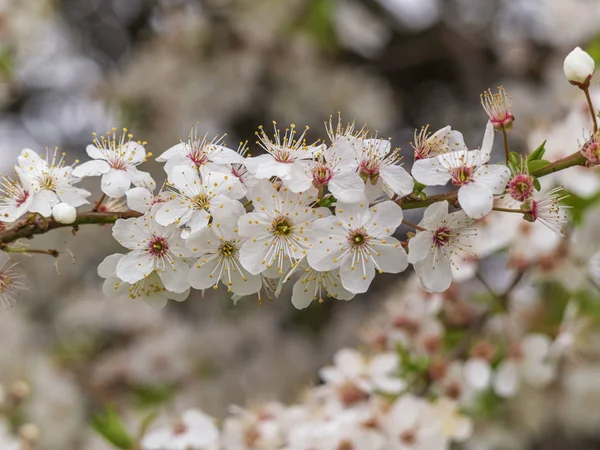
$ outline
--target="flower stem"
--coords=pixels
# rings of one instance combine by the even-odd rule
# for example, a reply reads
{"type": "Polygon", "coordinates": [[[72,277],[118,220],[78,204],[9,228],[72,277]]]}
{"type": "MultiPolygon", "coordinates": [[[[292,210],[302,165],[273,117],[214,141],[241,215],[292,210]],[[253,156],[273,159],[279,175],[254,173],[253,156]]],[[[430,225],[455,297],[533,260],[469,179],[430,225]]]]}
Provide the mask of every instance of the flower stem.
{"type": "Polygon", "coordinates": [[[107,197],[107,195],[103,193],[102,197],[99,200],[95,205],[93,209],[91,210],[94,212],[98,212],[102,204],[105,200],[107,197]]]}
{"type": "Polygon", "coordinates": [[[12,253],[43,254],[49,255],[57,259],[59,255],[59,251],[54,249],[40,249],[18,248],[12,247],[0,246],[0,249],[8,253],[12,253]]]}
{"type": "Polygon", "coordinates": [[[408,221],[404,220],[402,222],[403,224],[420,231],[426,231],[426,229],[417,225],[414,224],[408,221]]]}
{"type": "Polygon", "coordinates": [[[508,134],[504,126],[500,129],[502,130],[504,146],[506,164],[510,163],[509,162],[509,156],[510,152],[508,140],[508,134]]]}
{"type": "Polygon", "coordinates": [[[581,89],[584,91],[592,119],[593,125],[594,134],[598,133],[598,126],[597,117],[595,113],[593,104],[589,91],[589,85],[586,87],[581,89]]]}
{"type": "Polygon", "coordinates": [[[519,209],[514,209],[498,207],[493,207],[492,210],[497,211],[512,213],[524,214],[523,213],[523,211],[519,209]]]}

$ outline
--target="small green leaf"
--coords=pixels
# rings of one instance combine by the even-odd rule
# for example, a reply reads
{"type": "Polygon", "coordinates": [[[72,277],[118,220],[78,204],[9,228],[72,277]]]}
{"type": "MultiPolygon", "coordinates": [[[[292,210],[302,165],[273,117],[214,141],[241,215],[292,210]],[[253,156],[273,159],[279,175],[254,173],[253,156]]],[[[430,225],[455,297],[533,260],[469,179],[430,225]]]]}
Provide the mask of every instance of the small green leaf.
{"type": "Polygon", "coordinates": [[[332,206],[333,204],[337,202],[337,199],[331,195],[329,196],[327,196],[319,200],[318,205],[322,207],[326,207],[328,208],[332,206]]]}
{"type": "Polygon", "coordinates": [[[541,185],[538,178],[537,177],[533,177],[533,180],[534,188],[538,191],[542,190],[541,189],[541,185]]]}
{"type": "Polygon", "coordinates": [[[509,163],[512,165],[517,168],[521,166],[521,157],[518,153],[512,152],[510,152],[509,155],[509,163]]]}
{"type": "Polygon", "coordinates": [[[528,169],[530,173],[532,173],[550,164],[550,161],[544,160],[534,160],[528,162],[528,169]]]}
{"type": "Polygon", "coordinates": [[[125,450],[131,450],[134,445],[134,441],[126,429],[126,428],[121,419],[112,406],[108,406],[103,413],[96,414],[92,420],[92,428],[110,443],[118,448],[125,450]]]}
{"type": "Polygon", "coordinates": [[[145,416],[140,425],[138,433],[138,439],[140,442],[145,435],[148,429],[158,416],[158,412],[154,411],[145,416]]]}
{"type": "Polygon", "coordinates": [[[413,178],[414,182],[413,194],[417,194],[422,192],[427,186],[421,183],[420,183],[413,178]]]}
{"type": "Polygon", "coordinates": [[[544,140],[544,142],[539,146],[528,156],[527,161],[529,162],[537,160],[541,160],[545,153],[545,148],[546,140],[544,140]]]}

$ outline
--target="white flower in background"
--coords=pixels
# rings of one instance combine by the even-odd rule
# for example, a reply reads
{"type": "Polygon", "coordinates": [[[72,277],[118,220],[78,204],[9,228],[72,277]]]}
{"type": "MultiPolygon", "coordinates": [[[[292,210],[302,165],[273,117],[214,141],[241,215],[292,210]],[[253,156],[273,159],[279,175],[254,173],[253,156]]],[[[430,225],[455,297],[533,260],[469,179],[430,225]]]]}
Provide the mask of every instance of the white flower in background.
{"type": "Polygon", "coordinates": [[[416,129],[414,135],[414,142],[410,142],[414,150],[414,157],[415,161],[432,157],[442,154],[450,152],[467,150],[462,133],[456,130],[452,130],[450,126],[446,126],[432,134],[428,131],[428,125],[421,128],[418,134],[416,129]]]}
{"type": "Polygon", "coordinates": [[[231,450],[245,450],[249,447],[258,450],[269,450],[281,447],[285,443],[284,428],[280,420],[280,416],[285,412],[286,407],[282,404],[275,402],[270,402],[257,408],[247,409],[235,405],[229,406],[229,414],[223,423],[222,439],[221,443],[224,449],[231,450]]]}
{"type": "Polygon", "coordinates": [[[284,187],[279,189],[268,182],[264,181],[253,190],[251,197],[255,210],[240,217],[238,223],[240,236],[247,238],[240,251],[240,260],[243,266],[252,274],[258,274],[272,267],[282,274],[290,266],[294,266],[305,257],[310,244],[311,228],[314,221],[330,215],[329,209],[323,208],[314,208],[310,205],[316,201],[316,191],[312,189],[301,194],[297,194],[284,187]]]}
{"type": "Polygon", "coordinates": [[[138,170],[137,166],[146,161],[147,155],[144,147],[141,142],[132,141],[133,135],[127,133],[127,129],[123,129],[122,135],[118,137],[115,128],[105,136],[95,137],[93,144],[86,146],[87,155],[93,160],[81,164],[73,170],[73,175],[80,178],[87,177],[101,176],[101,191],[112,198],[120,198],[124,196],[131,185],[138,186],[156,186],[150,174],[138,170]]]}
{"type": "Polygon", "coordinates": [[[510,177],[510,170],[504,165],[488,165],[492,150],[494,135],[494,126],[488,121],[482,146],[480,150],[465,150],[446,153],[433,158],[422,159],[415,162],[412,171],[414,178],[419,182],[428,186],[445,185],[449,180],[454,185],[460,187],[458,191],[458,200],[463,210],[471,217],[477,219],[483,217],[491,211],[493,206],[493,195],[502,194],[510,177]]]}
{"type": "Polygon", "coordinates": [[[553,361],[549,360],[551,341],[549,337],[542,334],[534,333],[526,336],[519,342],[514,342],[509,346],[508,356],[496,369],[493,381],[493,389],[500,397],[513,397],[517,392],[522,380],[534,387],[544,387],[553,380],[556,374],[556,366],[553,361]]]}
{"type": "Polygon", "coordinates": [[[18,157],[18,165],[15,169],[23,185],[29,185],[33,191],[33,200],[29,208],[29,212],[36,212],[45,217],[51,217],[52,207],[57,204],[63,202],[75,207],[88,203],[86,199],[92,193],[73,186],[81,180],[73,176],[73,166],[65,166],[64,155],[57,159],[57,148],[49,162],[47,152],[46,159],[42,159],[37,153],[30,149],[24,149],[18,157]]]}
{"type": "Polygon", "coordinates": [[[244,197],[245,192],[238,179],[230,174],[213,171],[208,167],[202,166],[199,171],[187,166],[179,166],[171,172],[170,180],[177,191],[173,199],[166,202],[160,206],[156,215],[156,221],[163,226],[174,224],[188,226],[192,234],[208,225],[211,216],[217,220],[225,220],[232,210],[236,209],[237,199],[244,197]]]}
{"type": "Polygon", "coordinates": [[[192,251],[194,256],[199,257],[197,261],[193,264],[189,274],[189,280],[192,287],[196,289],[206,289],[212,287],[216,288],[219,282],[226,286],[229,291],[241,296],[257,293],[262,287],[261,276],[250,274],[242,265],[239,259],[240,250],[243,243],[247,238],[241,238],[238,233],[238,219],[245,214],[245,208],[237,201],[237,207],[229,210],[226,220],[219,222],[215,220],[208,226],[190,235],[186,241],[187,248],[192,251]]]}
{"type": "Polygon", "coordinates": [[[217,446],[219,438],[219,431],[214,422],[214,419],[197,409],[191,409],[186,411],[181,415],[180,420],[176,421],[172,426],[149,431],[142,440],[141,444],[142,450],[206,450],[213,449],[217,446]]]}
{"type": "Polygon", "coordinates": [[[164,203],[174,198],[175,194],[171,191],[162,191],[157,195],[153,193],[153,191],[145,187],[136,187],[128,190],[126,194],[127,207],[132,210],[144,214],[150,210],[155,204],[164,203]]]}
{"type": "Polygon", "coordinates": [[[6,309],[16,303],[16,298],[20,292],[28,289],[28,288],[24,281],[25,277],[14,268],[19,264],[10,259],[7,253],[0,251],[0,305],[6,309]]]}
{"type": "Polygon", "coordinates": [[[366,358],[354,349],[340,349],[333,357],[334,366],[324,367],[318,373],[325,383],[339,389],[341,394],[350,386],[359,390],[365,394],[370,394],[377,391],[395,395],[405,389],[406,383],[398,374],[400,367],[400,362],[397,354],[393,352],[375,354],[372,358],[366,358]]]}
{"type": "Polygon", "coordinates": [[[389,450],[441,450],[447,448],[448,440],[443,434],[437,421],[427,421],[427,416],[426,412],[433,407],[424,399],[410,394],[404,394],[397,399],[392,405],[384,419],[383,428],[388,438],[389,447],[385,448],[389,450]]]}
{"type": "Polygon", "coordinates": [[[418,226],[425,229],[419,232],[409,240],[408,246],[409,250],[408,261],[413,264],[416,273],[423,287],[430,292],[441,292],[447,289],[452,282],[451,258],[453,253],[460,251],[467,251],[469,247],[469,238],[474,234],[472,226],[473,221],[462,210],[448,214],[448,201],[443,201],[431,205],[427,208],[421,221],[418,226]]]}
{"type": "Polygon", "coordinates": [[[359,144],[355,145],[356,157],[354,168],[363,180],[365,182],[367,198],[371,201],[375,200],[384,193],[390,197],[398,196],[402,197],[411,193],[414,187],[414,181],[411,175],[400,165],[401,157],[399,148],[393,149],[389,140],[372,138],[374,139],[362,139],[359,144]]]}
{"type": "Polygon", "coordinates": [[[549,354],[554,358],[566,356],[576,363],[579,357],[590,341],[589,339],[594,319],[585,315],[580,312],[578,304],[571,300],[566,306],[563,313],[563,317],[558,334],[551,345],[549,354]]]}
{"type": "Polygon", "coordinates": [[[294,177],[294,171],[299,168],[292,169],[297,165],[303,168],[309,165],[309,162],[323,150],[323,146],[319,145],[307,145],[304,138],[306,130],[296,139],[296,128],[293,124],[286,130],[283,136],[274,121],[275,134],[272,142],[261,126],[257,134],[260,140],[259,144],[267,153],[254,157],[245,158],[245,164],[248,170],[259,179],[268,179],[275,176],[281,179],[285,186],[294,177]]]}
{"type": "Polygon", "coordinates": [[[588,86],[595,69],[595,63],[593,58],[586,52],[579,47],[577,47],[569,53],[565,58],[563,66],[563,69],[565,76],[570,83],[579,87],[584,87],[588,86]]]}
{"type": "Polygon", "coordinates": [[[204,166],[208,166],[212,170],[216,170],[220,169],[215,165],[240,164],[244,164],[244,157],[239,153],[223,145],[224,136],[217,136],[210,140],[208,138],[208,134],[198,138],[197,128],[194,126],[189,133],[187,142],[182,141],[161,154],[156,160],[165,163],[164,170],[169,176],[176,167],[181,166],[186,166],[198,170],[204,166]]]}
{"type": "Polygon", "coordinates": [[[98,275],[105,279],[102,289],[107,298],[116,298],[126,294],[131,298],[140,298],[149,305],[155,308],[163,308],[170,299],[180,302],[185,300],[189,296],[190,290],[188,289],[181,293],[177,293],[167,290],[156,270],[138,282],[131,284],[123,281],[116,275],[117,265],[124,255],[122,254],[114,254],[106,257],[98,267],[98,275]]]}
{"type": "Polygon", "coordinates": [[[188,254],[181,236],[181,232],[175,224],[165,227],[155,222],[153,214],[158,206],[156,206],[143,217],[117,220],[112,230],[114,238],[122,245],[132,251],[121,258],[116,267],[116,273],[119,278],[127,283],[134,284],[149,276],[156,271],[166,288],[170,291],[177,293],[184,293],[190,286],[188,280],[189,267],[184,258],[188,254]]]}
{"type": "Polygon", "coordinates": [[[433,403],[432,407],[426,410],[424,420],[428,423],[437,424],[439,427],[443,436],[450,441],[459,442],[464,442],[472,436],[473,432],[473,424],[471,420],[460,413],[457,402],[446,397],[440,397],[433,403]]]}
{"type": "Polygon", "coordinates": [[[521,210],[523,211],[525,220],[532,222],[538,221],[544,225],[549,229],[560,236],[564,236],[563,225],[568,222],[567,210],[571,207],[560,204],[568,195],[560,196],[559,193],[564,189],[561,187],[557,187],[543,194],[537,194],[533,198],[528,200],[521,205],[521,210]]]}
{"type": "Polygon", "coordinates": [[[317,271],[329,271],[339,268],[343,287],[354,294],[366,292],[375,275],[375,271],[390,273],[399,273],[405,270],[408,264],[407,256],[399,241],[391,236],[402,222],[403,216],[401,208],[392,201],[386,201],[369,208],[365,203],[355,204],[337,203],[336,215],[315,222],[313,229],[315,236],[315,243],[308,253],[308,264],[317,271]]]}
{"type": "Polygon", "coordinates": [[[70,224],[74,223],[77,217],[77,212],[75,208],[67,203],[62,202],[53,206],[52,211],[52,216],[56,222],[63,224],[70,224]]]}
{"type": "Polygon", "coordinates": [[[34,194],[28,179],[26,178],[17,181],[7,177],[0,178],[0,222],[5,222],[10,223],[15,221],[28,212],[33,202],[34,194]]]}
{"type": "Polygon", "coordinates": [[[304,260],[292,270],[282,282],[286,282],[296,272],[301,274],[293,286],[291,303],[298,309],[302,309],[307,308],[314,300],[323,303],[324,298],[332,297],[340,300],[351,300],[355,295],[345,289],[342,285],[338,270],[324,272],[320,272],[313,269],[304,260]]]}

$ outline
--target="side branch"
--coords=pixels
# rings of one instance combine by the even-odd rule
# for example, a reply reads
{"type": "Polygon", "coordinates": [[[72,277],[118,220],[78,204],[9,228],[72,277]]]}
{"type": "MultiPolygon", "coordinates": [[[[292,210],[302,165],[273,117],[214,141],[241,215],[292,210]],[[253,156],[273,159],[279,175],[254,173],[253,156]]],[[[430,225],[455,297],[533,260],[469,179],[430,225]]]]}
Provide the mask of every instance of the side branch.
{"type": "MultiPolygon", "coordinates": [[[[539,178],[574,166],[581,166],[586,162],[586,158],[578,151],[568,156],[563,158],[562,158],[539,169],[533,172],[532,175],[539,178]]],[[[440,194],[427,197],[424,199],[411,199],[410,196],[405,197],[395,200],[397,204],[406,210],[411,209],[416,209],[426,207],[436,202],[446,200],[451,204],[455,204],[457,201],[457,191],[444,194],[440,194]]]]}
{"type": "Polygon", "coordinates": [[[0,247],[23,238],[31,239],[36,235],[43,234],[54,229],[65,228],[77,228],[81,225],[85,225],[96,224],[100,225],[107,224],[114,224],[119,218],[128,218],[137,217],[142,214],[134,211],[127,211],[125,212],[85,212],[78,215],[76,221],[71,224],[63,224],[58,222],[51,218],[47,219],[37,215],[31,215],[4,232],[0,232],[0,247]]]}

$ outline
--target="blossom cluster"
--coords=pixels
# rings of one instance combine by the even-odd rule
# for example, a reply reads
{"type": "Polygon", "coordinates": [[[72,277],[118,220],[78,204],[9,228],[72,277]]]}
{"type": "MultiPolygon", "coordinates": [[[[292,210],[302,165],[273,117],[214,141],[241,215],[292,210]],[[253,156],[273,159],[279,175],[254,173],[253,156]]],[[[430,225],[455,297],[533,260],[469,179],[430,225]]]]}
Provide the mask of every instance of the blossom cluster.
{"type": "MultiPolygon", "coordinates": [[[[107,297],[128,294],[158,307],[188,298],[191,289],[226,288],[235,302],[244,296],[257,295],[259,299],[280,295],[286,283],[293,283],[291,301],[299,310],[329,296],[345,301],[368,291],[376,273],[402,273],[412,264],[414,275],[409,277],[401,300],[393,302],[368,334],[369,351],[339,350],[332,366],[320,370],[321,385],[309,390],[301,403],[287,407],[275,402],[251,409],[233,408],[219,431],[214,420],[199,410],[187,410],[174,425],[145,432],[139,446],[145,450],[182,449],[280,449],[293,450],[442,449],[471,437],[474,426],[464,411],[475,410],[482,395],[506,398],[516,395],[523,384],[544,387],[556,378],[561,358],[574,355],[584,331],[577,301],[566,304],[556,333],[539,333],[528,320],[531,305],[521,300],[542,296],[533,281],[545,280],[586,289],[600,277],[600,250],[594,240],[595,216],[585,217],[581,228],[562,230],[568,219],[563,192],[556,180],[568,186],[568,175],[553,174],[570,165],[597,165],[597,124],[577,153],[552,162],[544,160],[545,144],[523,157],[509,151],[507,135],[515,121],[506,92],[500,87],[498,94],[484,93],[481,100],[488,117],[481,146],[468,148],[461,133],[448,126],[430,134],[427,126],[414,133],[414,163],[410,173],[402,166],[400,149],[365,128],[326,122],[327,140],[312,142],[293,125],[282,131],[275,123],[273,136],[260,128],[257,134],[263,154],[250,157],[246,143],[230,150],[222,137],[199,136],[193,128],[188,137],[156,158],[164,167],[167,183],[160,189],[150,174],[137,168],[153,155],[125,129],[98,136],[86,149],[90,161],[68,165],[57,149],[43,157],[29,148],[22,151],[14,169],[16,178],[4,178],[0,203],[0,236],[27,236],[27,230],[54,225],[77,226],[84,215],[88,221],[115,218],[112,235],[128,252],[107,256],[98,268],[107,297]],[[92,193],[75,186],[84,178],[101,177],[102,196],[88,213],[77,213],[92,193]],[[496,131],[504,135],[505,163],[490,164],[496,131]],[[491,288],[489,283],[502,269],[485,278],[485,264],[499,260],[507,276],[491,288]],[[405,209],[427,206],[418,225],[404,219],[405,209]],[[428,197],[424,189],[450,184],[457,189],[449,193],[428,197]],[[483,295],[495,307],[481,308],[472,292],[483,295]],[[449,341],[451,325],[461,329],[460,343],[449,341]],[[396,235],[402,224],[412,229],[403,242],[396,235]],[[549,174],[550,182],[538,179],[549,174]]],[[[0,302],[10,305],[25,282],[5,252],[0,263],[0,302]]],[[[565,76],[588,95],[593,67],[578,49],[565,60],[565,76]]],[[[2,250],[27,253],[27,247],[8,247],[11,240],[1,240],[2,250]]]]}

